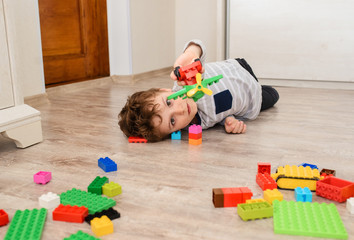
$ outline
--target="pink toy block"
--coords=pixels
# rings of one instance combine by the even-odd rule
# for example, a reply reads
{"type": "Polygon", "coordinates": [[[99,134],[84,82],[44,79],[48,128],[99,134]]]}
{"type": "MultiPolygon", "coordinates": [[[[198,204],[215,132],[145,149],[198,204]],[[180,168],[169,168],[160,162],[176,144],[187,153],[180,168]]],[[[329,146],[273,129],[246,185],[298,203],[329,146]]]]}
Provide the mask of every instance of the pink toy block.
{"type": "Polygon", "coordinates": [[[189,129],[189,133],[197,134],[202,133],[202,127],[199,125],[194,124],[190,126],[189,129]]]}
{"type": "Polygon", "coordinates": [[[52,172],[41,171],[35,174],[34,175],[34,182],[38,184],[44,184],[48,183],[51,179],[52,178],[51,173],[52,172]]]}

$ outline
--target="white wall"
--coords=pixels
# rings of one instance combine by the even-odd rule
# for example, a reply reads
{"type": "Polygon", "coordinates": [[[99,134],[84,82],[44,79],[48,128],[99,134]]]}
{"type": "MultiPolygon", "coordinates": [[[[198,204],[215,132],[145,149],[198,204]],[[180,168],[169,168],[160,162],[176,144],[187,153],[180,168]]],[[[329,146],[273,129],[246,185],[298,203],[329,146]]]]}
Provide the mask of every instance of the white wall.
{"type": "Polygon", "coordinates": [[[17,82],[22,90],[22,93],[24,97],[40,94],[45,92],[42,54],[40,32],[38,2],[37,0],[30,0],[26,1],[18,0],[4,0],[4,4],[5,16],[7,28],[9,51],[13,80],[17,82]]]}
{"type": "Polygon", "coordinates": [[[225,20],[224,22],[225,14],[225,1],[217,0],[175,0],[175,7],[176,14],[175,29],[176,42],[175,47],[175,57],[180,55],[186,42],[189,40],[196,38],[202,40],[207,49],[207,56],[206,61],[210,62],[224,59],[224,49],[225,33],[224,28],[225,20]]]}

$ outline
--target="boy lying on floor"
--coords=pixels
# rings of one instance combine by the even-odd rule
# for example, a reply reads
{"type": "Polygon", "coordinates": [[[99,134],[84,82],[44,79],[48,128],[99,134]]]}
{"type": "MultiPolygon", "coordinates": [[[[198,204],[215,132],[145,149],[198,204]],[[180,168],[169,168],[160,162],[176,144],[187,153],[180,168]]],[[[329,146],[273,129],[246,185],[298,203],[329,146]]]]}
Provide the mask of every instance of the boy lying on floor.
{"type": "Polygon", "coordinates": [[[191,98],[180,98],[168,100],[167,97],[176,91],[180,90],[185,83],[182,81],[178,81],[173,71],[170,77],[175,80],[173,89],[163,89],[153,88],[146,91],[137,92],[129,96],[125,105],[118,116],[120,128],[127,137],[134,136],[142,137],[151,142],[159,141],[165,138],[171,133],[182,129],[186,127],[190,124],[199,124],[205,129],[212,127],[216,124],[224,125],[226,133],[246,133],[246,127],[245,120],[254,120],[258,116],[260,112],[273,106],[278,101],[279,97],[278,92],[270,86],[260,85],[251,68],[244,59],[230,59],[218,62],[204,64],[205,60],[206,50],[204,44],[199,40],[193,40],[186,43],[183,53],[179,56],[175,62],[174,67],[188,65],[198,58],[200,59],[203,67],[203,79],[210,78],[222,74],[223,78],[208,87],[214,93],[210,96],[206,95],[196,102],[191,98]]]}

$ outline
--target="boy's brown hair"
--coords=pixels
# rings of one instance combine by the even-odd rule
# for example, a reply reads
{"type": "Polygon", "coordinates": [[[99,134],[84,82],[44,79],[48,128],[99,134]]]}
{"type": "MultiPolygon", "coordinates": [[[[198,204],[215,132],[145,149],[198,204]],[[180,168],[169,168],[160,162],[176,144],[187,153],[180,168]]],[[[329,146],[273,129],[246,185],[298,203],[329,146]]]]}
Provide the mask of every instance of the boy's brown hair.
{"type": "Polygon", "coordinates": [[[128,97],[127,101],[125,105],[121,111],[118,116],[118,123],[120,128],[127,137],[133,136],[138,137],[142,137],[146,139],[151,142],[154,142],[162,140],[165,137],[160,135],[154,127],[152,120],[155,116],[162,118],[157,112],[157,104],[154,103],[155,98],[160,89],[156,88],[152,88],[145,91],[139,91],[128,97]]]}

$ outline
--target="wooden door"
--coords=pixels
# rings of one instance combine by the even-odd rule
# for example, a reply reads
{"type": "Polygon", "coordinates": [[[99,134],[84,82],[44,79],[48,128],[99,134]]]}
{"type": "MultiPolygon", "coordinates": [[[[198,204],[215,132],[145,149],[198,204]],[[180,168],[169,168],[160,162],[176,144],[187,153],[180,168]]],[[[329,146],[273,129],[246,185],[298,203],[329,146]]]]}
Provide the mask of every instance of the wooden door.
{"type": "Polygon", "coordinates": [[[109,68],[108,39],[106,0],[39,0],[39,5],[41,32],[43,56],[45,80],[46,86],[53,84],[73,82],[83,80],[106,76],[110,75],[109,68]]]}

